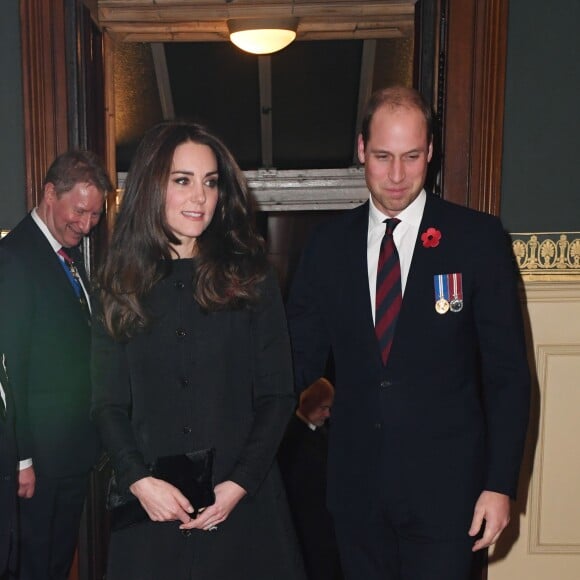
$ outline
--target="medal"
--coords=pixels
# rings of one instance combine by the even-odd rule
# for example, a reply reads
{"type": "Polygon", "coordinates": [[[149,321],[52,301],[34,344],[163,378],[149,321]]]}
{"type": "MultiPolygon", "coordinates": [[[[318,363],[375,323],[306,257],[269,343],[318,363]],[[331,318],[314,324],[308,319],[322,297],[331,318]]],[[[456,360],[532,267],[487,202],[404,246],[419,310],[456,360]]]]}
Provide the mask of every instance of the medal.
{"type": "Polygon", "coordinates": [[[448,312],[450,307],[449,300],[449,287],[448,276],[443,274],[434,275],[435,301],[435,309],[438,314],[444,314],[448,312]]]}
{"type": "Polygon", "coordinates": [[[463,307],[462,277],[461,273],[454,273],[448,275],[449,279],[449,283],[451,290],[451,300],[449,306],[451,311],[455,313],[461,311],[463,307]]]}

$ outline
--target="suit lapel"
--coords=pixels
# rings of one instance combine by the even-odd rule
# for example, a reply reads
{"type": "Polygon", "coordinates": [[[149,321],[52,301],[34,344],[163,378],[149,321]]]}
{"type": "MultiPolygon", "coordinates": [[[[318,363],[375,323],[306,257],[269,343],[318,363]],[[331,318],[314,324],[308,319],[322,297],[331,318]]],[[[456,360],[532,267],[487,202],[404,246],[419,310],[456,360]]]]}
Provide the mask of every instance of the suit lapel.
{"type": "Polygon", "coordinates": [[[365,328],[371,330],[374,340],[374,328],[368,282],[368,269],[367,250],[369,202],[356,209],[357,213],[353,222],[351,230],[354,240],[347,240],[346,248],[349,255],[349,259],[346,271],[348,275],[349,284],[352,290],[352,304],[358,304],[365,305],[362,312],[361,320],[365,328]]]}
{"type": "Polygon", "coordinates": [[[428,227],[434,227],[441,230],[441,225],[438,220],[434,206],[435,200],[432,195],[428,194],[414,249],[403,302],[403,306],[409,305],[419,288],[418,285],[422,285],[422,274],[433,255],[432,248],[424,248],[421,238],[422,233],[426,231],[428,227]]]}
{"type": "Polygon", "coordinates": [[[346,254],[348,258],[345,271],[345,283],[348,289],[347,297],[348,301],[347,306],[352,312],[352,320],[350,328],[354,336],[361,337],[361,344],[365,345],[366,352],[376,351],[376,359],[380,364],[380,351],[375,332],[369,288],[367,247],[369,214],[369,203],[367,202],[355,210],[353,221],[348,231],[351,232],[352,238],[346,239],[344,245],[346,254]]]}
{"type": "MultiPolygon", "coordinates": [[[[52,248],[46,237],[29,214],[27,218],[26,228],[28,231],[25,237],[26,243],[29,247],[29,252],[33,255],[34,263],[39,265],[37,274],[41,279],[47,276],[54,281],[46,285],[48,291],[54,291],[65,296],[70,296],[71,305],[81,316],[86,317],[82,309],[79,304],[74,290],[59,257],[52,248]]],[[[80,252],[77,248],[73,248],[71,257],[81,265],[79,271],[86,288],[88,289],[85,271],[83,266],[80,252]]]]}
{"type": "Polygon", "coordinates": [[[420,236],[431,226],[443,232],[445,231],[444,219],[438,209],[440,201],[431,194],[427,194],[427,198],[415,245],[401,310],[397,324],[391,358],[397,349],[397,343],[402,344],[413,340],[413,337],[408,335],[409,331],[417,332],[423,322],[421,318],[428,309],[435,306],[433,279],[434,273],[444,273],[445,269],[444,264],[445,260],[444,239],[441,246],[434,248],[424,247],[420,236]]]}
{"type": "Polygon", "coordinates": [[[3,353],[0,353],[0,381],[4,393],[5,401],[0,400],[0,419],[6,420],[7,413],[7,409],[11,408],[10,393],[8,386],[8,381],[5,356],[3,353]]]}

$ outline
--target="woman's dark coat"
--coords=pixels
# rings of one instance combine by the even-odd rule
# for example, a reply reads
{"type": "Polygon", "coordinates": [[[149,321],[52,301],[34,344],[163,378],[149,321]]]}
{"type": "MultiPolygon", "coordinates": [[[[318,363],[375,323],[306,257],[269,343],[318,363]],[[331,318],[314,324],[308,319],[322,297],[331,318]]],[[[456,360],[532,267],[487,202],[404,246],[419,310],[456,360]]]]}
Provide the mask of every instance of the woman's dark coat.
{"type": "Polygon", "coordinates": [[[93,415],[122,489],[148,474],[148,465],[158,457],[214,447],[216,451],[214,470],[215,484],[232,479],[248,492],[216,532],[193,530],[189,536],[180,533],[177,522],[159,523],[149,522],[112,533],[107,580],[201,579],[295,580],[303,578],[302,566],[275,457],[277,448],[294,405],[290,352],[284,312],[276,279],[271,275],[263,282],[260,303],[250,308],[205,313],[194,300],[192,282],[194,264],[192,260],[176,260],[169,264],[171,273],[155,286],[145,303],[152,319],[149,328],[123,344],[112,340],[97,319],[93,326],[93,415]]]}

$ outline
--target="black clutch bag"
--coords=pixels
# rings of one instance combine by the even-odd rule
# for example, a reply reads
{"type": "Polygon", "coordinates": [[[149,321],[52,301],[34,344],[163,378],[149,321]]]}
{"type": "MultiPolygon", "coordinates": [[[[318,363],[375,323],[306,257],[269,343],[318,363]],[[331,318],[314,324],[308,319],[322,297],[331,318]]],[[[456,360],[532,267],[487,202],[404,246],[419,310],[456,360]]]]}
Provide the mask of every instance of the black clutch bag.
{"type": "MultiPolygon", "coordinates": [[[[204,450],[158,458],[151,468],[151,475],[175,486],[190,502],[194,509],[192,518],[196,518],[200,509],[211,505],[216,501],[213,489],[213,466],[215,450],[212,448],[204,450]]],[[[130,491],[120,492],[114,471],[109,482],[107,497],[107,505],[110,515],[110,526],[112,530],[118,530],[148,520],[148,515],[137,498],[130,491]]]]}

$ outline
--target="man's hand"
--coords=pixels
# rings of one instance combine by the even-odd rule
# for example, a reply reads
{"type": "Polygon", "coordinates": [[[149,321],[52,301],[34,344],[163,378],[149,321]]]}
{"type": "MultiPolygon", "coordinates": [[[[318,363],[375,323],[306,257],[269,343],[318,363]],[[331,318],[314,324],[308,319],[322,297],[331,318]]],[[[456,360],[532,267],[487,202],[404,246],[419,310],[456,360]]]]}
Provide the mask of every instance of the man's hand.
{"type": "Polygon", "coordinates": [[[508,495],[490,491],[483,491],[476,502],[472,523],[468,534],[473,537],[479,533],[485,520],[485,529],[482,537],[475,542],[472,548],[474,552],[488,547],[495,543],[503,531],[510,521],[510,499],[508,495]]]}
{"type": "Polygon", "coordinates": [[[31,466],[26,468],[19,471],[18,482],[19,483],[18,490],[18,496],[22,498],[30,498],[34,495],[35,487],[35,474],[33,466],[31,466]]]}

